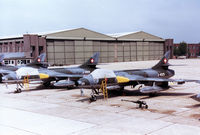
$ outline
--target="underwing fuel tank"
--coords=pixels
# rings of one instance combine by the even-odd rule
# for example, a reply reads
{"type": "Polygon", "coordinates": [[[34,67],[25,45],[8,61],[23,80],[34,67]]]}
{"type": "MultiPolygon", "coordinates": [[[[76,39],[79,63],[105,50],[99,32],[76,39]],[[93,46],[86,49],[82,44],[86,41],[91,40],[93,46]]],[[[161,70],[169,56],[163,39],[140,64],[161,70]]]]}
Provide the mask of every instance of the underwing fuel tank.
{"type": "Polygon", "coordinates": [[[74,81],[66,80],[61,80],[57,82],[52,85],[59,87],[63,87],[74,86],[75,84],[75,82],[74,81]]]}
{"type": "Polygon", "coordinates": [[[143,93],[155,93],[163,90],[163,88],[158,86],[147,86],[145,87],[140,89],[140,92],[143,93]]]}
{"type": "Polygon", "coordinates": [[[113,86],[107,86],[108,91],[109,90],[114,90],[122,88],[121,87],[117,85],[113,86]]]}

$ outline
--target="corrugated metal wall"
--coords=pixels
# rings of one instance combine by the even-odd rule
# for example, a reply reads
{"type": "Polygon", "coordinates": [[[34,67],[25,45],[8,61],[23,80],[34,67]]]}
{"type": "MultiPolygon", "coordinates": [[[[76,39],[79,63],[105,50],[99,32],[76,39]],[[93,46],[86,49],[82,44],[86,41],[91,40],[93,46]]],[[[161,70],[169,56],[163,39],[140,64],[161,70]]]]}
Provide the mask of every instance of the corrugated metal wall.
{"type": "Polygon", "coordinates": [[[48,63],[51,64],[63,65],[76,64],[80,64],[84,62],[88,59],[96,52],[100,52],[100,56],[99,63],[117,62],[115,61],[122,62],[132,61],[151,60],[159,59],[163,56],[164,52],[164,42],[159,42],[153,41],[149,42],[145,41],[117,41],[119,42],[113,41],[96,41],[74,40],[47,40],[47,55],[48,63]]]}

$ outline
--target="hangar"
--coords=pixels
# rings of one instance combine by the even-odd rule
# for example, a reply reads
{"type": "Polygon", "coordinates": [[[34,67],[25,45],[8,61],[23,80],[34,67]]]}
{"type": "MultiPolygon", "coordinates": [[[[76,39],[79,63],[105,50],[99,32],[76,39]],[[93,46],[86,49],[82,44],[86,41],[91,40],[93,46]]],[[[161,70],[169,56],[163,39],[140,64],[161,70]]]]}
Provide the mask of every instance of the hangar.
{"type": "Polygon", "coordinates": [[[108,34],[104,34],[97,32],[84,28],[76,28],[78,29],[73,29],[53,32],[32,34],[25,34],[22,36],[2,38],[0,40],[0,53],[24,52],[26,58],[36,58],[39,54],[43,52],[47,53],[47,60],[49,64],[54,65],[60,65],[81,64],[91,56],[95,52],[100,52],[100,63],[115,62],[139,61],[144,60],[156,60],[161,58],[166,50],[166,47],[168,44],[167,40],[151,34],[141,31],[136,32],[120,33],[108,34]]]}
{"type": "Polygon", "coordinates": [[[137,61],[140,60],[150,60],[159,59],[164,55],[164,50],[165,40],[161,38],[147,33],[142,31],[136,32],[123,33],[109,34],[107,35],[103,34],[83,28],[79,28],[77,29],[69,30],[52,33],[46,34],[47,52],[47,59],[50,64],[78,64],[82,63],[86,60],[95,52],[100,52],[100,63],[115,62],[137,61]]]}

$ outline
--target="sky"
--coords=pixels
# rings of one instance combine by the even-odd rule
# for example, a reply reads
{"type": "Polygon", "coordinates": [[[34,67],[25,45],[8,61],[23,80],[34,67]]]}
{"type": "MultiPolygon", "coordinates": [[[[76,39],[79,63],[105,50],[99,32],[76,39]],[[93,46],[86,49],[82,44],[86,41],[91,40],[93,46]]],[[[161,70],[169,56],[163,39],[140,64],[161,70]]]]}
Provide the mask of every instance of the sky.
{"type": "Polygon", "coordinates": [[[178,43],[184,41],[188,43],[200,43],[200,33],[199,35],[200,28],[200,0],[0,0],[0,37],[15,35],[22,35],[28,33],[32,33],[53,31],[78,28],[83,27],[100,33],[107,34],[125,32],[143,31],[161,37],[165,39],[169,38],[173,38],[175,43],[178,43]]]}

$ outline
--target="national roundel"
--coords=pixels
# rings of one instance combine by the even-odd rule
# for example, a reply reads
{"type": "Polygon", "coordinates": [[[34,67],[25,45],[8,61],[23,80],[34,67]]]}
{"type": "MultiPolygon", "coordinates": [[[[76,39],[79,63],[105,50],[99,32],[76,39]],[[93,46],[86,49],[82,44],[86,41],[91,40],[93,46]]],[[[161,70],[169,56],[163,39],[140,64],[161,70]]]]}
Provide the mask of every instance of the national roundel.
{"type": "Polygon", "coordinates": [[[94,59],[92,57],[90,60],[90,63],[94,63],[94,59]]]}
{"type": "Polygon", "coordinates": [[[167,59],[165,57],[163,61],[164,63],[165,65],[167,63],[167,59]]]}

